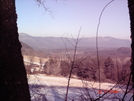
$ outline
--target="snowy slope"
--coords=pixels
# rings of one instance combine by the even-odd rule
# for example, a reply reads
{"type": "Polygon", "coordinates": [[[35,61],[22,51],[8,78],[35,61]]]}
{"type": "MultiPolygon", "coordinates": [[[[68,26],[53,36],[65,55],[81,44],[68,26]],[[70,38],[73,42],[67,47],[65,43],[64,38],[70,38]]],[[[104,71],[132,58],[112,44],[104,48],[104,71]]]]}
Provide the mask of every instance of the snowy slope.
{"type": "MultiPolygon", "coordinates": [[[[109,90],[111,91],[105,95],[100,101],[113,101],[114,98],[114,101],[119,101],[119,98],[122,98],[124,94],[125,90],[126,87],[122,85],[118,85],[109,83],[101,83],[100,86],[98,82],[86,81],[84,81],[76,79],[71,79],[69,92],[68,97],[68,101],[91,101],[86,99],[92,98],[96,98],[95,99],[102,95],[109,90]],[[112,88],[114,89],[111,89],[112,88]],[[86,100],[83,100],[84,99],[86,100]]],[[[40,75],[28,75],[28,79],[31,95],[31,97],[32,101],[64,101],[66,92],[66,88],[68,80],[67,78],[59,77],[52,77],[39,74],[40,75]]],[[[128,93],[125,98],[125,101],[128,101],[132,95],[132,93],[128,93]]],[[[133,101],[132,99],[129,101],[133,101]]]]}

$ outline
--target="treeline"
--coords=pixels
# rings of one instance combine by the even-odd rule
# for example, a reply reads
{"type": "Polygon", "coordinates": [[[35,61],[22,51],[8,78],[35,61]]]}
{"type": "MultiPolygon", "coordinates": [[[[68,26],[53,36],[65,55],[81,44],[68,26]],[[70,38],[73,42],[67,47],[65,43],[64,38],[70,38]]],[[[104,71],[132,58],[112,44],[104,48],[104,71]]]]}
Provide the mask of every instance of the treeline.
{"type": "Polygon", "coordinates": [[[42,71],[34,72],[37,73],[43,73],[48,75],[61,76],[67,77],[69,74],[71,67],[72,69],[72,75],[80,79],[83,79],[97,81],[99,80],[99,74],[100,76],[100,80],[103,82],[116,82],[120,81],[128,83],[128,79],[130,72],[130,65],[131,63],[129,58],[113,58],[109,56],[110,57],[100,57],[98,62],[95,57],[86,56],[86,57],[75,60],[77,61],[65,60],[60,60],[55,58],[51,58],[47,61],[43,67],[42,71]],[[72,65],[73,61],[74,63],[73,67],[72,66],[72,65]],[[99,66],[98,64],[99,62],[99,66]]]}

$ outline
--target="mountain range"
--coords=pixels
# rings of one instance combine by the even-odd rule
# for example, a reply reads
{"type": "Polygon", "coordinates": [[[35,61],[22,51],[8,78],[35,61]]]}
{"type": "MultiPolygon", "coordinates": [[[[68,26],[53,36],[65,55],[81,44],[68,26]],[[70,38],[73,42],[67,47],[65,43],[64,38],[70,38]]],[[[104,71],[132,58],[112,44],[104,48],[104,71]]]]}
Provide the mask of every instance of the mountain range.
{"type": "MultiPolygon", "coordinates": [[[[23,33],[20,33],[19,35],[19,39],[20,41],[25,43],[31,47],[36,50],[44,50],[57,49],[74,48],[74,46],[76,46],[77,41],[78,43],[78,47],[81,48],[86,48],[84,49],[91,48],[95,48],[96,46],[96,37],[87,37],[78,39],[78,42],[77,39],[70,38],[60,37],[39,37],[31,36],[27,34],[23,33]]],[[[110,37],[98,37],[98,44],[99,48],[113,48],[126,47],[130,47],[131,42],[130,41],[130,40],[125,39],[121,39],[110,37]]]]}

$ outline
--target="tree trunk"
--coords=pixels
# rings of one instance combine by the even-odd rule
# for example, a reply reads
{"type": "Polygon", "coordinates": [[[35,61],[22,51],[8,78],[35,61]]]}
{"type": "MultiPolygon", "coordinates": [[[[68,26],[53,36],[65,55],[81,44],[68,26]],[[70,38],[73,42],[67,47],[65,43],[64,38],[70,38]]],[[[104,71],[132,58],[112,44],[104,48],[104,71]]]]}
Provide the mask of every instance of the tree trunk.
{"type": "Polygon", "coordinates": [[[30,101],[30,98],[29,89],[27,81],[26,73],[21,52],[21,45],[18,39],[18,30],[16,20],[17,22],[17,17],[15,5],[15,0],[0,0],[0,101],[30,101]]]}
{"type": "MultiPolygon", "coordinates": [[[[131,48],[132,52],[131,57],[131,63],[132,61],[131,67],[132,81],[133,87],[134,89],[134,0],[128,0],[129,16],[130,16],[130,23],[131,37],[132,43],[131,44],[131,48]]],[[[133,93],[133,100],[134,98],[134,91],[133,93]]]]}

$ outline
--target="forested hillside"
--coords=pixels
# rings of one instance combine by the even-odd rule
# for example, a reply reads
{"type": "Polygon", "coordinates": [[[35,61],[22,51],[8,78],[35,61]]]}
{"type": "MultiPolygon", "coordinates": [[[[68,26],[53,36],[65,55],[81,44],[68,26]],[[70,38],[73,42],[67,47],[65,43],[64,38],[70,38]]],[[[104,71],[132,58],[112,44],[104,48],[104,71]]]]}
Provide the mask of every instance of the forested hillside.
{"type": "MultiPolygon", "coordinates": [[[[41,73],[49,75],[59,76],[63,76],[66,77],[69,75],[72,62],[71,59],[73,58],[74,50],[72,49],[68,49],[68,53],[64,48],[62,49],[54,49],[50,51],[46,51],[46,50],[43,52],[38,50],[38,51],[23,42],[21,42],[22,46],[22,53],[27,57],[26,59],[31,63],[28,65],[26,65],[26,68],[30,74],[37,73],[41,73]],[[38,67],[38,70],[34,71],[32,71],[30,70],[34,67],[38,67]],[[46,62],[42,61],[42,59],[46,59],[46,62]],[[37,63],[37,59],[35,59],[33,58],[38,57],[38,61],[37,63]],[[32,58],[27,58],[30,57],[32,58]],[[70,60],[69,58],[70,56],[70,60]],[[36,62],[36,66],[35,64],[36,62]]],[[[130,48],[126,47],[121,47],[119,48],[100,48],[99,52],[100,72],[101,75],[100,76],[102,82],[115,82],[119,81],[123,79],[122,83],[123,82],[126,82],[127,84],[128,77],[126,77],[130,72],[130,60],[131,52],[130,48]]],[[[99,70],[97,65],[96,50],[95,48],[89,48],[83,49],[81,48],[77,50],[76,54],[77,58],[75,61],[72,73],[73,76],[80,79],[80,78],[88,80],[97,81],[99,80],[98,74],[99,70]]]]}
{"type": "MultiPolygon", "coordinates": [[[[66,45],[69,49],[74,47],[73,46],[72,44],[76,44],[75,43],[73,39],[74,38],[58,37],[39,37],[31,36],[27,34],[23,33],[20,33],[19,38],[19,40],[27,44],[36,50],[42,50],[40,51],[50,50],[61,49],[65,49],[65,43],[66,45]]],[[[130,47],[130,40],[124,39],[119,39],[111,37],[100,37],[98,38],[99,44],[99,48],[102,49],[115,48],[113,49],[117,48],[116,49],[120,47],[130,47]]],[[[86,38],[81,38],[83,39],[79,42],[78,46],[80,49],[95,48],[96,44],[95,45],[96,41],[96,38],[94,37],[84,37],[86,38]]]]}

